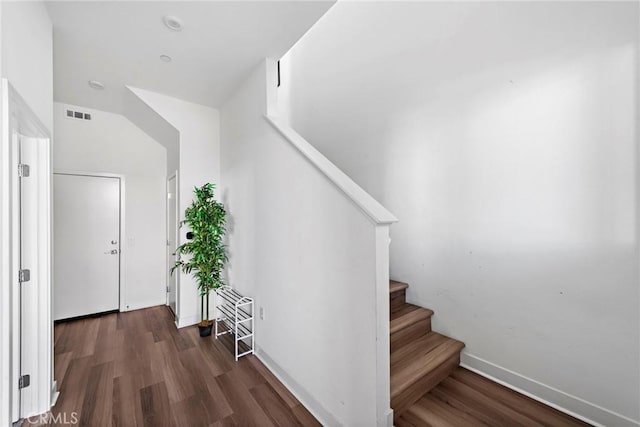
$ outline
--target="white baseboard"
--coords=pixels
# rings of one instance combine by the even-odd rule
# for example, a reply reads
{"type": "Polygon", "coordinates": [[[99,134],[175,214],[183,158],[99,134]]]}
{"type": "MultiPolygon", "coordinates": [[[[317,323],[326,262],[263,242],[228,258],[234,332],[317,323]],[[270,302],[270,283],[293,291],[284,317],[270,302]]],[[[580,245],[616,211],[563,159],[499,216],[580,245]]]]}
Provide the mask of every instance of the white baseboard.
{"type": "Polygon", "coordinates": [[[384,418],[381,422],[379,419],[378,423],[382,422],[382,425],[386,427],[393,427],[393,416],[394,414],[393,409],[389,409],[386,413],[384,418]]]}
{"type": "Polygon", "coordinates": [[[301,386],[292,378],[276,363],[263,351],[258,347],[256,347],[255,355],[276,377],[305,407],[323,426],[341,426],[342,424],[318,402],[301,386]]]}
{"type": "Polygon", "coordinates": [[[51,407],[55,406],[56,403],[60,394],[57,388],[57,382],[55,379],[52,383],[51,396],[50,400],[51,404],[51,407]]]}
{"type": "Polygon", "coordinates": [[[153,307],[162,305],[166,305],[166,301],[162,300],[152,302],[135,304],[130,304],[127,309],[127,307],[120,307],[120,311],[123,312],[127,312],[141,309],[153,307]]]}
{"type": "Polygon", "coordinates": [[[468,369],[520,393],[579,419],[598,427],[640,427],[640,422],[614,412],[575,396],[569,394],[555,388],[519,374],[478,357],[462,352],[460,365],[468,369]]]}

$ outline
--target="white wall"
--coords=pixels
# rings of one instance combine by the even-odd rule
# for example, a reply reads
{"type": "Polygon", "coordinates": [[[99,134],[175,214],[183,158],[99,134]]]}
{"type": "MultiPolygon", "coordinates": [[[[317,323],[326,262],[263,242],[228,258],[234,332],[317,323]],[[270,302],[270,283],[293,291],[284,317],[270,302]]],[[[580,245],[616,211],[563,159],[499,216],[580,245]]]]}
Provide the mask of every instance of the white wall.
{"type": "Polygon", "coordinates": [[[408,300],[435,309],[434,329],[466,342],[465,363],[605,425],[629,425],[640,420],[638,212],[638,3],[529,2],[464,3],[338,2],[283,59],[280,97],[289,100],[282,113],[290,119],[292,126],[400,218],[392,230],[391,276],[410,283],[408,300]]]}
{"type": "Polygon", "coordinates": [[[132,309],[166,304],[166,149],[122,116],[82,107],[74,107],[81,111],[89,111],[93,117],[91,121],[65,118],[67,104],[55,103],[55,119],[56,141],[54,148],[54,170],[60,170],[122,174],[125,178],[125,240],[120,244],[124,255],[125,308],[132,309]]]}
{"type": "MultiPolygon", "coordinates": [[[[256,310],[264,309],[264,318],[256,321],[256,343],[259,355],[274,372],[279,375],[324,425],[376,426],[377,361],[376,354],[377,305],[376,296],[376,227],[354,203],[265,120],[266,69],[263,63],[221,109],[222,199],[229,213],[228,242],[230,253],[227,274],[229,283],[242,293],[255,298],[256,310]]],[[[388,341],[386,341],[386,404],[388,412],[388,341]]],[[[386,267],[385,300],[388,319],[388,269],[386,267]]],[[[384,243],[388,249],[388,227],[384,243]]]]}
{"type": "Polygon", "coordinates": [[[125,88],[123,115],[134,124],[167,149],[167,177],[173,175],[179,168],[179,131],[169,123],[130,90],[125,88]]]}
{"type": "Polygon", "coordinates": [[[51,133],[53,129],[53,88],[52,25],[44,3],[40,1],[27,2],[3,2],[3,9],[1,25],[2,37],[2,76],[8,79],[14,87],[51,133]]]}
{"type": "MultiPolygon", "coordinates": [[[[193,188],[210,182],[219,186],[220,180],[220,147],[219,114],[218,110],[157,93],[141,89],[129,87],[131,91],[174,127],[179,131],[179,202],[180,220],[184,220],[184,212],[193,199],[193,188]]],[[[177,320],[179,328],[200,322],[200,300],[196,284],[192,276],[180,272],[179,286],[177,298],[177,320]]],[[[180,234],[180,244],[186,242],[187,227],[182,227],[180,234]]]]}

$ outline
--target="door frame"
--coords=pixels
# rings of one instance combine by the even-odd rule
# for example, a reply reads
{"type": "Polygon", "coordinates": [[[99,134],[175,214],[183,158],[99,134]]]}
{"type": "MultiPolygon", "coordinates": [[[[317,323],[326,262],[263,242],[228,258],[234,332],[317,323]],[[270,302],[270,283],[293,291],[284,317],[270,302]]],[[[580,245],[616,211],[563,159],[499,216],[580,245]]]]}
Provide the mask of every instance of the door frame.
{"type": "Polygon", "coordinates": [[[2,204],[0,208],[0,253],[1,257],[0,282],[0,359],[0,424],[11,425],[12,420],[13,404],[18,396],[19,411],[18,416],[23,418],[48,411],[57,398],[56,383],[53,378],[52,265],[52,220],[51,175],[52,164],[50,132],[6,78],[1,80],[2,123],[0,167],[0,192],[2,204]],[[22,286],[33,286],[36,298],[20,308],[15,306],[16,296],[21,293],[18,281],[20,238],[19,220],[15,215],[20,212],[17,207],[19,186],[17,159],[20,142],[13,134],[33,139],[37,142],[33,158],[28,160],[34,171],[33,181],[38,205],[38,213],[36,221],[37,232],[34,264],[30,266],[37,274],[33,281],[22,286]],[[23,337],[20,322],[21,310],[27,311],[22,315],[33,316],[33,329],[28,330],[28,337],[23,337]],[[26,372],[32,375],[31,386],[18,391],[15,381],[16,373],[20,375],[26,372]],[[36,360],[30,360],[29,366],[20,366],[23,351],[39,355],[36,360]],[[29,407],[25,407],[22,400],[28,396],[29,407]],[[17,340],[13,338],[16,334],[22,336],[17,340]]]}
{"type": "Polygon", "coordinates": [[[120,187],[120,197],[119,220],[120,224],[119,235],[120,248],[119,271],[119,311],[124,312],[129,311],[129,307],[127,303],[127,291],[125,269],[125,262],[127,255],[125,236],[125,175],[113,173],[80,171],[76,170],[60,169],[55,168],[52,174],[107,178],[115,178],[119,179],[120,187]]]}
{"type": "MultiPolygon", "coordinates": [[[[168,194],[169,185],[169,181],[174,178],[176,182],[175,187],[176,192],[175,209],[175,216],[176,220],[174,236],[176,248],[179,244],[180,228],[180,218],[179,211],[180,213],[179,195],[180,197],[179,188],[179,171],[177,170],[167,177],[166,182],[166,189],[165,194],[168,194]]],[[[176,270],[174,273],[176,276],[176,284],[175,295],[176,303],[175,305],[176,309],[174,315],[176,323],[179,318],[179,298],[180,276],[180,271],[176,270]]],[[[168,244],[166,247],[166,255],[165,259],[166,265],[166,274],[167,280],[166,285],[166,289],[169,287],[170,275],[169,271],[170,267],[168,261],[169,258],[168,253],[168,244]]],[[[169,235],[169,202],[167,197],[166,202],[166,236],[168,241],[169,235]]],[[[169,305],[169,301],[168,292],[166,294],[166,305],[169,305]]]]}

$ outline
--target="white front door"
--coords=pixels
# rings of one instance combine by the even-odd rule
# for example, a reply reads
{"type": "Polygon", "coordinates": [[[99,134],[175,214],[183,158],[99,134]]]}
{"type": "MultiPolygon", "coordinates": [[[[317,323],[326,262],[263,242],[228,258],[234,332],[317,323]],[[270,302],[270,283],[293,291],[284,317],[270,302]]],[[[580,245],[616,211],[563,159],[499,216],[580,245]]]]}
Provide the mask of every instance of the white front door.
{"type": "Polygon", "coordinates": [[[174,266],[176,261],[177,229],[177,175],[173,175],[167,182],[167,270],[167,302],[175,316],[176,312],[176,293],[179,271],[175,271],[171,275],[170,268],[174,266]]]}
{"type": "Polygon", "coordinates": [[[120,241],[120,178],[64,174],[54,174],[54,319],[58,320],[115,310],[119,309],[120,241]]]}

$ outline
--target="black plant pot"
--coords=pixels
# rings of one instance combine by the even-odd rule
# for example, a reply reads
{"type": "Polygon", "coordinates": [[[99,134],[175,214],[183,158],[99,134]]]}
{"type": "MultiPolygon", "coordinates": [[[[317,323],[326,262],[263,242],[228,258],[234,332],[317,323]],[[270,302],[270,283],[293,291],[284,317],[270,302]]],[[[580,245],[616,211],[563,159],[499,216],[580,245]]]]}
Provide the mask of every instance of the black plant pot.
{"type": "Polygon", "coordinates": [[[207,325],[198,324],[200,325],[198,325],[200,337],[206,337],[211,335],[213,326],[213,322],[211,322],[207,325]]]}

